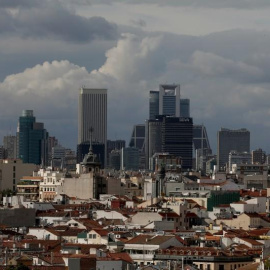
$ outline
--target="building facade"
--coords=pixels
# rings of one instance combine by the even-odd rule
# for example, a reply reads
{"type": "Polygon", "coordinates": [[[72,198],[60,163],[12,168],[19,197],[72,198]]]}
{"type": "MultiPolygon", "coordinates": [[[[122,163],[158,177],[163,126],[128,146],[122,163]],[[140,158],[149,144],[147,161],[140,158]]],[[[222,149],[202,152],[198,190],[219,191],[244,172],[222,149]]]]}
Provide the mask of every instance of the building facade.
{"type": "Polygon", "coordinates": [[[78,144],[82,143],[86,141],[90,141],[90,131],[91,127],[93,130],[93,135],[92,141],[96,141],[102,143],[106,146],[107,140],[107,89],[93,89],[81,88],[79,92],[78,120],[78,144]]]}
{"type": "Polygon", "coordinates": [[[8,136],[4,136],[3,141],[3,146],[5,150],[5,158],[11,159],[15,159],[17,156],[17,140],[16,136],[10,135],[6,135],[8,136]]]}
{"type": "Polygon", "coordinates": [[[151,157],[156,153],[168,153],[177,157],[181,157],[182,163],[182,167],[184,170],[192,168],[192,156],[193,134],[193,123],[192,118],[176,117],[159,116],[157,120],[148,120],[146,123],[146,165],[150,170],[151,157]]]}
{"type": "Polygon", "coordinates": [[[250,133],[247,129],[241,128],[243,129],[233,130],[228,129],[224,128],[220,128],[222,129],[217,133],[217,166],[219,170],[224,170],[226,165],[227,162],[228,164],[229,157],[229,153],[234,150],[234,151],[241,152],[250,152],[250,133]]]}
{"type": "Polygon", "coordinates": [[[33,114],[33,110],[24,110],[19,118],[18,127],[17,137],[18,141],[18,157],[25,163],[42,164],[47,165],[48,159],[48,132],[44,128],[44,124],[36,122],[36,119],[33,114]]]}
{"type": "Polygon", "coordinates": [[[190,117],[190,99],[180,99],[180,116],[183,117],[190,117]]]}

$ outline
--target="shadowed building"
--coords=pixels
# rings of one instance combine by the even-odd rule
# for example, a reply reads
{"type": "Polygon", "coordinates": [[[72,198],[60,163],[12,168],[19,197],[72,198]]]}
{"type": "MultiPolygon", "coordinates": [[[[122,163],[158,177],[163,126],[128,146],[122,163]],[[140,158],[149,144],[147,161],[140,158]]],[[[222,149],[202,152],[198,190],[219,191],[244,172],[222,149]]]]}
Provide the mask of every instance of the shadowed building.
{"type": "Polygon", "coordinates": [[[160,116],[155,120],[148,120],[146,123],[146,158],[148,169],[150,164],[150,158],[156,153],[168,153],[182,159],[182,168],[185,170],[192,168],[192,153],[193,123],[192,118],[176,117],[160,116]]]}
{"type": "Polygon", "coordinates": [[[219,170],[224,170],[225,167],[229,160],[229,154],[231,151],[244,152],[250,152],[250,133],[247,129],[241,128],[243,129],[233,130],[228,129],[224,128],[220,128],[222,129],[217,133],[217,166],[219,170]]]}

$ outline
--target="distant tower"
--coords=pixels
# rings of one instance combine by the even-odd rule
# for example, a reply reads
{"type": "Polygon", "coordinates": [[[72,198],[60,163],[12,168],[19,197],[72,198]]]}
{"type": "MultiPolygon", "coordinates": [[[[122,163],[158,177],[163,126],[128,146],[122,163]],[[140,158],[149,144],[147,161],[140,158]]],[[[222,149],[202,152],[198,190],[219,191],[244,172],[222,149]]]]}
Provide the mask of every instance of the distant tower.
{"type": "Polygon", "coordinates": [[[217,133],[217,168],[220,170],[224,169],[224,167],[229,160],[229,154],[231,151],[244,152],[250,152],[250,133],[247,129],[241,128],[243,129],[233,130],[228,129],[224,128],[220,128],[222,129],[217,133]]]}
{"type": "Polygon", "coordinates": [[[44,123],[37,123],[35,118],[33,114],[33,110],[24,110],[19,118],[18,127],[17,140],[18,138],[18,158],[22,159],[24,163],[31,163],[38,164],[47,165],[48,157],[48,133],[44,127],[44,123]]]}
{"type": "MultiPolygon", "coordinates": [[[[93,89],[81,88],[79,92],[78,120],[78,144],[85,143],[83,142],[89,141],[89,129],[92,127],[95,131],[93,135],[93,142],[97,142],[105,144],[105,157],[107,156],[106,152],[107,146],[107,89],[93,89]]],[[[104,162],[106,163],[106,158],[104,162]]]]}
{"type": "Polygon", "coordinates": [[[155,119],[158,114],[159,116],[159,91],[150,91],[149,100],[149,119],[151,120],[155,119]]]}
{"type": "Polygon", "coordinates": [[[160,85],[159,88],[159,115],[172,115],[178,117],[180,117],[180,85],[160,85]]]}
{"type": "Polygon", "coordinates": [[[17,157],[17,140],[16,136],[8,135],[3,137],[3,146],[6,151],[5,156],[5,158],[12,159],[16,159],[17,157]]]}
{"type": "Polygon", "coordinates": [[[183,117],[190,117],[190,99],[180,99],[180,116],[183,117]]]}
{"type": "Polygon", "coordinates": [[[146,168],[150,168],[150,158],[156,153],[168,153],[177,157],[182,157],[182,167],[185,171],[192,168],[192,161],[193,129],[193,122],[192,118],[176,117],[159,116],[156,120],[150,120],[146,121],[146,144],[145,148],[146,156],[146,168]]]}

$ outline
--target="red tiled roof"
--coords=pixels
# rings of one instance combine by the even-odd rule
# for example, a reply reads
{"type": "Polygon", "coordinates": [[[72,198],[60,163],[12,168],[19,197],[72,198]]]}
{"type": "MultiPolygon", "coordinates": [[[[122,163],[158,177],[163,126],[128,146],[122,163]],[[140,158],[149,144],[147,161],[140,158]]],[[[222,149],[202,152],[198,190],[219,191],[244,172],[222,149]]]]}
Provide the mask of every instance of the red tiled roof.
{"type": "Polygon", "coordinates": [[[128,253],[109,253],[108,256],[109,258],[118,259],[131,263],[133,263],[133,261],[128,253]]]}
{"type": "Polygon", "coordinates": [[[159,245],[173,238],[177,239],[177,240],[182,243],[183,239],[181,239],[180,237],[173,235],[167,235],[163,236],[155,235],[139,235],[124,243],[127,244],[137,244],[154,245],[159,245]],[[182,240],[180,241],[179,239],[180,239],[182,240]]]}

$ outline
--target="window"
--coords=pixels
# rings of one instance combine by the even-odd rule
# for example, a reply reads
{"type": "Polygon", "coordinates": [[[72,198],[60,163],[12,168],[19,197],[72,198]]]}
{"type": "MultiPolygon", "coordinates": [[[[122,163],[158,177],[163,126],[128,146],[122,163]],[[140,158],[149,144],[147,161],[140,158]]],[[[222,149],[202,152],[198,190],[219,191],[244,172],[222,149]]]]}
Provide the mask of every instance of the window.
{"type": "Polygon", "coordinates": [[[93,239],[96,239],[96,234],[93,234],[93,239]]]}

